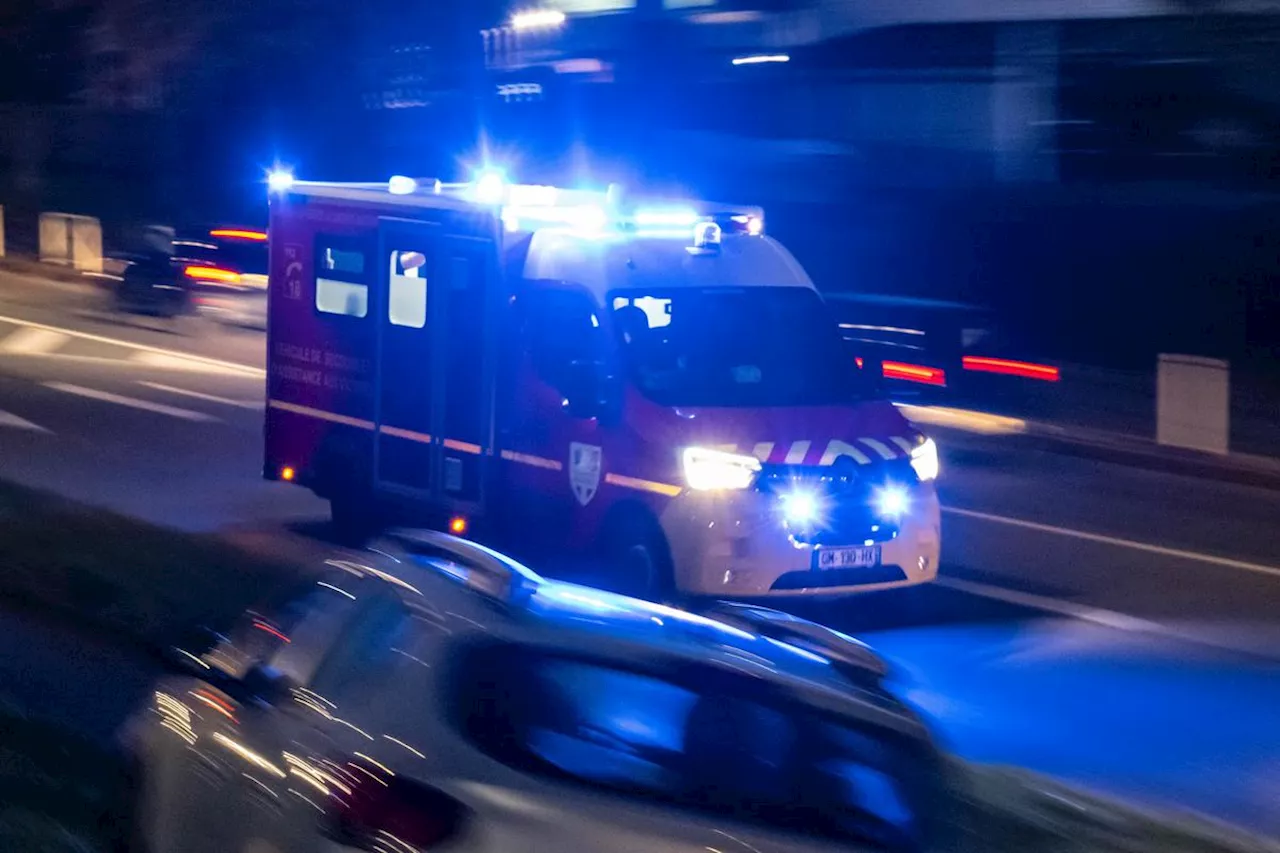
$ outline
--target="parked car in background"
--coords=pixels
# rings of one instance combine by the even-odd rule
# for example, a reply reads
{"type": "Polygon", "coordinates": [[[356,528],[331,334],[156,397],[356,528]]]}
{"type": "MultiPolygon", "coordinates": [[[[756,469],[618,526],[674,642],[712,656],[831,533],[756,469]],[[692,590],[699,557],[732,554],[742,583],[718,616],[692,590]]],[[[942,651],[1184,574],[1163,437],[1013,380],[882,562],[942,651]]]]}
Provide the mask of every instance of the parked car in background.
{"type": "Polygon", "coordinates": [[[873,655],[853,679],[853,654],[838,667],[818,649],[682,610],[548,579],[488,549],[441,533],[400,530],[357,557],[329,560],[329,573],[283,606],[246,613],[240,625],[205,649],[175,650],[186,672],[163,679],[123,734],[141,775],[138,833],[150,853],[244,850],[300,851],[322,849],[488,851],[795,851],[935,849],[947,792],[942,758],[921,721],[880,685],[873,655]]]}

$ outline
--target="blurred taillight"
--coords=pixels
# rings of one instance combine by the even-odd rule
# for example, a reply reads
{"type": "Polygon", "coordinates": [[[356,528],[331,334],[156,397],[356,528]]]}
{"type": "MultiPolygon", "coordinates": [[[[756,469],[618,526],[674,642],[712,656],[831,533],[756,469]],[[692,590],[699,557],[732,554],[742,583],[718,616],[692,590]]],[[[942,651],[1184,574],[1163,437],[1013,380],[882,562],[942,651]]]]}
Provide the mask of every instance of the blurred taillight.
{"type": "Polygon", "coordinates": [[[328,836],[341,844],[364,850],[429,850],[462,833],[469,816],[469,810],[459,802],[443,792],[390,773],[383,767],[369,760],[347,764],[352,772],[345,775],[345,780],[351,784],[351,793],[334,799],[332,818],[326,830],[328,836]]]}
{"type": "Polygon", "coordinates": [[[920,365],[889,361],[884,361],[882,365],[883,376],[888,379],[901,380],[937,386],[946,386],[946,381],[945,371],[939,368],[920,365]]]}
{"type": "Polygon", "coordinates": [[[239,285],[241,279],[240,273],[215,267],[192,265],[187,265],[184,270],[184,275],[195,280],[239,285]]]}
{"type": "Polygon", "coordinates": [[[215,229],[210,232],[210,237],[221,238],[238,239],[259,242],[263,242],[267,240],[267,234],[264,232],[241,229],[215,229]]]}
{"type": "Polygon", "coordinates": [[[1060,380],[1060,369],[1054,366],[999,358],[976,356],[963,356],[962,363],[964,369],[977,372],[985,372],[1055,382],[1060,380]]]}

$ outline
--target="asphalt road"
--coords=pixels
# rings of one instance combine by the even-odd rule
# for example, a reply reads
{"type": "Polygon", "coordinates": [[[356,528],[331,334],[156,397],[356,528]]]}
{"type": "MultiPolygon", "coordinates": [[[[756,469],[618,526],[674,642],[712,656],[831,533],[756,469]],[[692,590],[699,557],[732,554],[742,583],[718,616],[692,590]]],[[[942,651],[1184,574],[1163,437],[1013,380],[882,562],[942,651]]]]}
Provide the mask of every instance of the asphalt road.
{"type": "MultiPolygon", "coordinates": [[[[1135,799],[1198,810],[1280,836],[1280,494],[1009,448],[998,439],[943,438],[944,572],[939,584],[910,597],[886,595],[804,605],[804,611],[866,638],[896,664],[899,688],[933,720],[942,739],[967,757],[1027,766],[1135,799]]],[[[325,505],[298,488],[260,481],[263,336],[198,324],[179,330],[111,317],[100,294],[84,288],[0,274],[0,476],[193,531],[244,527],[281,531],[326,514],[325,505]],[[230,364],[187,362],[171,353],[191,353],[230,364]]],[[[6,701],[47,711],[65,695],[20,673],[56,661],[59,639],[0,613],[0,682],[10,686],[6,701]]],[[[119,714],[121,703],[110,698],[93,726],[119,714]]]]}

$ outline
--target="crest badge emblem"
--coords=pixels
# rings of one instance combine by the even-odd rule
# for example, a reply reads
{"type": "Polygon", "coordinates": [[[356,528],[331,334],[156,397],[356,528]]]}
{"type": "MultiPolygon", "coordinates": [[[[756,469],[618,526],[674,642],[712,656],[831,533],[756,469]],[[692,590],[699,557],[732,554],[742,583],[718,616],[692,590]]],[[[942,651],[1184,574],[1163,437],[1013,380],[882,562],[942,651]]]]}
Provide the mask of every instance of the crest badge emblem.
{"type": "Polygon", "coordinates": [[[601,476],[602,462],[602,448],[598,446],[574,442],[570,444],[569,472],[570,482],[575,497],[579,504],[585,506],[593,499],[597,492],[601,476]]]}

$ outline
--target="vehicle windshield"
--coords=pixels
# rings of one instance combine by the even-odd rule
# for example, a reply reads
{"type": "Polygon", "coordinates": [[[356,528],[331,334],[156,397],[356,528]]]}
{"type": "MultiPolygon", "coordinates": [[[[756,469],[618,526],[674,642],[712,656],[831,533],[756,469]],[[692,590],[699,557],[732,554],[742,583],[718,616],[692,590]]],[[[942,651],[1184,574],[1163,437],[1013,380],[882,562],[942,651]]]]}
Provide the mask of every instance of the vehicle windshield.
{"type": "Polygon", "coordinates": [[[722,288],[614,291],[609,301],[627,372],[643,394],[662,405],[727,407],[829,405],[844,403],[868,393],[843,345],[825,304],[815,291],[800,287],[722,288]]]}
{"type": "Polygon", "coordinates": [[[174,241],[174,257],[187,262],[200,263],[251,275],[267,275],[268,251],[265,243],[231,238],[195,237],[191,238],[180,238],[174,241]]]}
{"type": "Polygon", "coordinates": [[[737,820],[890,849],[911,848],[919,841],[922,816],[931,805],[924,793],[933,780],[914,743],[846,717],[824,715],[771,683],[690,663],[636,670],[610,661],[498,644],[468,651],[449,704],[470,741],[493,758],[531,774],[697,812],[709,812],[737,820]]]}

